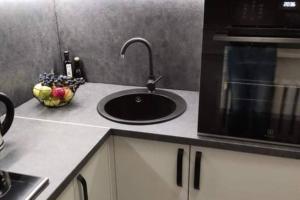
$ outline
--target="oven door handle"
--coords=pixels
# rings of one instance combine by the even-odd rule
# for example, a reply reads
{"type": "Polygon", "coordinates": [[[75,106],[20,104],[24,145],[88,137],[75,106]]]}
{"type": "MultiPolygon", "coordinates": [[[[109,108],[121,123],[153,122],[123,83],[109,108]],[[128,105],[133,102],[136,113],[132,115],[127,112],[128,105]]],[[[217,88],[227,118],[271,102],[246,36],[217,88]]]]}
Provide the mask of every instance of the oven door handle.
{"type": "Polygon", "coordinates": [[[225,34],[216,34],[212,37],[214,41],[229,42],[249,43],[266,43],[285,44],[300,44],[300,38],[296,38],[280,37],[264,37],[246,36],[229,36],[225,34]]]}

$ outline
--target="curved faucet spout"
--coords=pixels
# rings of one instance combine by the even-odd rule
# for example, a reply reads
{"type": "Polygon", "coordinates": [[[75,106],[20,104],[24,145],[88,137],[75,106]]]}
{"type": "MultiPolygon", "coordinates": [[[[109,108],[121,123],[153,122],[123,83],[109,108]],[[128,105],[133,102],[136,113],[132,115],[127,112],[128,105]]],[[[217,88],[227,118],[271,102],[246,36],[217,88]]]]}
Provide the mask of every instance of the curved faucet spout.
{"type": "Polygon", "coordinates": [[[138,42],[143,44],[147,47],[148,51],[149,59],[149,78],[150,80],[154,80],[155,78],[153,70],[153,63],[152,52],[152,48],[150,42],[143,38],[135,37],[137,38],[133,38],[124,43],[124,44],[121,49],[121,51],[120,53],[122,58],[126,57],[125,56],[125,53],[128,47],[132,44],[138,42]]]}

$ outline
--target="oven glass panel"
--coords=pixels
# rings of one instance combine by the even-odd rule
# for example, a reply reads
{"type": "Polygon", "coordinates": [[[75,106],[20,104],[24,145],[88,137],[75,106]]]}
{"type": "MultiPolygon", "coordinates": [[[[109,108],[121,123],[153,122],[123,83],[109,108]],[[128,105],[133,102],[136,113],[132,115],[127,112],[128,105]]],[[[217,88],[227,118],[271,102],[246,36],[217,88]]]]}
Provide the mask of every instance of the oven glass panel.
{"type": "Polygon", "coordinates": [[[255,139],[259,139],[289,143],[300,144],[300,45],[290,44],[279,45],[274,43],[226,42],[212,40],[209,42],[204,42],[207,48],[204,48],[203,59],[201,78],[199,121],[199,132],[221,135],[255,139]],[[215,45],[218,49],[212,49],[215,45]]]}

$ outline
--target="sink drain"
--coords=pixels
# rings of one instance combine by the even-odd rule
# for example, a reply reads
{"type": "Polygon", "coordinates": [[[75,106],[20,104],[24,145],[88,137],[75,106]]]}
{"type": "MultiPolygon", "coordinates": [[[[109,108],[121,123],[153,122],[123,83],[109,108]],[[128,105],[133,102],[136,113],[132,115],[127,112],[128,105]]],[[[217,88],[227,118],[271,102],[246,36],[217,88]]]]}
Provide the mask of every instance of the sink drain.
{"type": "Polygon", "coordinates": [[[137,103],[141,103],[142,102],[142,98],[140,96],[136,96],[135,99],[136,104],[137,103]]]}

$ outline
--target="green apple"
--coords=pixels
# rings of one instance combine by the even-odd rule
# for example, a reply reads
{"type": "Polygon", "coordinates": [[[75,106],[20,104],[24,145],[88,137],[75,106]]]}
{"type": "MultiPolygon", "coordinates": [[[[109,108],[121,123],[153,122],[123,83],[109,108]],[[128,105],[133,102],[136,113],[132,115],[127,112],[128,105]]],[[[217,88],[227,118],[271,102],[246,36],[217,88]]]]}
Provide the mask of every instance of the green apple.
{"type": "Polygon", "coordinates": [[[48,99],[51,95],[52,89],[50,87],[46,86],[41,86],[39,93],[38,98],[43,100],[48,99]]]}
{"type": "Polygon", "coordinates": [[[42,86],[42,85],[43,84],[39,83],[35,85],[33,89],[33,95],[37,98],[39,98],[40,93],[42,86]]]}

